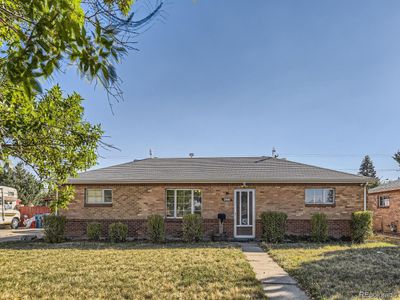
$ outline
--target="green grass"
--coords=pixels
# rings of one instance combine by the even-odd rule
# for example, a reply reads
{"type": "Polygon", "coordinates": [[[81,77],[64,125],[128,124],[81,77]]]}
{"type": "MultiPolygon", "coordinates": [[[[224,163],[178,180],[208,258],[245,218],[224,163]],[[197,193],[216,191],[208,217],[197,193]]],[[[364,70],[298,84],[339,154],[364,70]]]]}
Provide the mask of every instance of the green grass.
{"type": "Polygon", "coordinates": [[[387,242],[368,242],[370,243],[356,245],[348,244],[287,244],[269,245],[268,252],[284,269],[298,281],[301,287],[305,290],[315,299],[356,299],[364,297],[370,299],[399,299],[400,287],[400,246],[387,242]]]}
{"type": "Polygon", "coordinates": [[[240,249],[229,247],[219,247],[213,244],[194,246],[179,245],[165,246],[140,245],[132,243],[119,244],[85,243],[68,243],[53,245],[42,243],[16,244],[1,244],[0,269],[0,299],[33,298],[72,299],[182,299],[244,299],[263,298],[262,288],[240,249]]]}

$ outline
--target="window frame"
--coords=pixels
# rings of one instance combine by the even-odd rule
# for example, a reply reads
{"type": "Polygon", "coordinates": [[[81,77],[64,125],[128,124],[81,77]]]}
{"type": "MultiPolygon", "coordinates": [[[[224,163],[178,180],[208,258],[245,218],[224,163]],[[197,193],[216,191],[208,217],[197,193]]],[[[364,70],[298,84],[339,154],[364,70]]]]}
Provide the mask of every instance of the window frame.
{"type": "Polygon", "coordinates": [[[336,188],[322,187],[320,188],[306,188],[304,192],[304,202],[306,206],[316,206],[320,207],[327,206],[335,206],[336,204],[336,188]],[[315,202],[315,190],[321,190],[323,191],[322,195],[323,199],[323,202],[319,203],[315,202]],[[325,194],[327,190],[329,190],[333,191],[333,202],[325,202],[325,194]],[[314,190],[313,201],[312,203],[308,202],[307,201],[307,191],[309,191],[310,190],[314,190]]]}
{"type": "Polygon", "coordinates": [[[112,206],[113,204],[113,189],[109,188],[85,188],[84,202],[84,206],[89,207],[103,207],[112,206]],[[102,202],[92,203],[88,202],[88,192],[91,190],[101,190],[102,192],[102,202]],[[105,202],[105,191],[110,191],[111,193],[111,202],[105,202]]]}
{"type": "Polygon", "coordinates": [[[379,195],[378,198],[378,208],[389,208],[390,206],[390,196],[386,195],[379,195]],[[387,199],[388,203],[387,205],[382,206],[381,204],[381,200],[384,200],[382,199],[387,199]]]}
{"type": "Polygon", "coordinates": [[[167,219],[181,219],[184,217],[178,216],[177,215],[177,191],[191,191],[191,201],[190,205],[191,209],[190,215],[195,213],[194,196],[194,192],[196,191],[200,191],[201,202],[200,211],[200,216],[202,215],[203,205],[203,193],[201,189],[184,189],[176,188],[178,189],[172,188],[167,188],[165,191],[165,215],[167,219]],[[168,191],[173,191],[174,193],[174,212],[173,216],[168,216],[168,191]]]}

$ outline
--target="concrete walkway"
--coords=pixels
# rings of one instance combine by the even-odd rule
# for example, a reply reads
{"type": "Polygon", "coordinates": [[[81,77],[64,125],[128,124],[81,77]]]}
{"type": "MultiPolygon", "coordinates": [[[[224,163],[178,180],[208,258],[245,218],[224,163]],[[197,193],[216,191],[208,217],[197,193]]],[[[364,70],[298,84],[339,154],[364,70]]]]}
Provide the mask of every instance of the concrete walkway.
{"type": "Polygon", "coordinates": [[[2,242],[23,241],[27,241],[36,240],[34,239],[42,238],[44,234],[43,229],[34,229],[30,228],[26,229],[24,228],[18,229],[12,230],[14,229],[9,229],[1,228],[0,231],[0,243],[2,242]]]}
{"type": "Polygon", "coordinates": [[[305,293],[298,286],[296,281],[285,271],[264,251],[255,243],[240,243],[242,250],[250,264],[253,268],[256,274],[256,278],[261,281],[266,295],[269,299],[275,300],[288,299],[307,300],[309,299],[305,293]]]}

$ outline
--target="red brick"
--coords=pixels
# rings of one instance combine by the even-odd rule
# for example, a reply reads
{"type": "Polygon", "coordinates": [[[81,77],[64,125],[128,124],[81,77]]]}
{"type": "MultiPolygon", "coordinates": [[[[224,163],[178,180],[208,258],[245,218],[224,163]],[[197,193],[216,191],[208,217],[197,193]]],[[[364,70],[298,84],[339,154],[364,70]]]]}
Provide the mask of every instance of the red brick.
{"type": "MultiPolygon", "coordinates": [[[[169,188],[189,188],[202,190],[202,209],[203,227],[206,238],[218,232],[217,213],[225,213],[227,217],[224,228],[229,237],[233,237],[233,214],[234,206],[233,201],[227,202],[222,201],[227,192],[232,201],[234,197],[234,190],[242,188],[242,184],[195,184],[131,184],[97,185],[76,185],[76,196],[74,201],[69,205],[69,209],[62,212],[68,218],[67,231],[67,236],[83,236],[86,231],[86,223],[94,221],[101,222],[103,226],[103,232],[105,236],[110,223],[118,221],[128,223],[129,237],[145,238],[147,227],[146,218],[153,213],[165,216],[166,208],[165,190],[169,188]],[[84,188],[89,188],[113,189],[113,202],[112,207],[84,207],[84,188]]],[[[330,233],[334,237],[348,236],[350,232],[351,212],[363,209],[363,188],[358,184],[255,184],[247,183],[246,188],[256,189],[256,215],[258,219],[256,227],[256,236],[261,237],[261,225],[259,220],[260,214],[264,211],[281,211],[288,214],[288,234],[306,235],[310,233],[310,220],[313,213],[322,212],[326,214],[329,221],[330,233]],[[305,188],[323,188],[326,187],[336,188],[336,204],[331,207],[310,207],[305,205],[304,200],[305,188]]],[[[166,219],[167,236],[180,238],[181,234],[181,220],[166,219]]]]}

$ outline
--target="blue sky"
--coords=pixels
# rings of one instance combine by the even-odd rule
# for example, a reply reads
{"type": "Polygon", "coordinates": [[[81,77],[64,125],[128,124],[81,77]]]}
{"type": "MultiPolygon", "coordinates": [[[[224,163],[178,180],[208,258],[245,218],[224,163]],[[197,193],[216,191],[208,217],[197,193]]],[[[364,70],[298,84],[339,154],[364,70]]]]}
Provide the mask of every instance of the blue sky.
{"type": "MultiPolygon", "coordinates": [[[[281,156],[292,160],[355,173],[363,156],[367,153],[372,157],[380,177],[393,179],[399,177],[398,166],[390,156],[400,148],[399,134],[400,88],[400,2],[359,0],[301,1],[216,1],[196,0],[167,1],[164,9],[165,21],[156,20],[150,29],[137,38],[139,51],[132,51],[117,69],[123,80],[124,102],[115,103],[113,116],[108,104],[105,92],[81,79],[73,69],[55,76],[53,83],[59,83],[66,92],[78,91],[85,99],[86,118],[93,123],[101,123],[108,137],[104,140],[117,146],[122,151],[103,152],[97,168],[147,157],[150,147],[158,157],[186,157],[191,151],[197,156],[231,156],[270,155],[274,145],[281,156]]],[[[139,0],[137,7],[144,8],[139,0]]]]}

